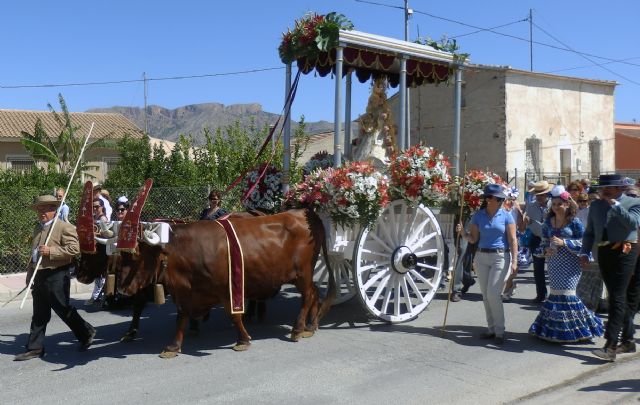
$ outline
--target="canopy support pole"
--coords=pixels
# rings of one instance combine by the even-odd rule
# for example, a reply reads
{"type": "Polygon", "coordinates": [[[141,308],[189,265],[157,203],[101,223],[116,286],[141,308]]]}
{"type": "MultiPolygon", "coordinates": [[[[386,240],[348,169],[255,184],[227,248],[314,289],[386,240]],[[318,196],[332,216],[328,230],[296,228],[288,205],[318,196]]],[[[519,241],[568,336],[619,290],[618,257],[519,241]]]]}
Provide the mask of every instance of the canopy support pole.
{"type": "Polygon", "coordinates": [[[397,145],[400,152],[406,149],[406,142],[407,137],[406,132],[406,118],[407,120],[406,108],[407,104],[406,99],[407,88],[406,83],[406,75],[407,71],[406,64],[407,60],[405,56],[403,55],[400,60],[400,66],[399,89],[400,98],[399,103],[400,109],[398,123],[399,121],[399,132],[397,136],[397,145]]]}
{"type": "Polygon", "coordinates": [[[283,141],[284,152],[283,161],[283,172],[282,187],[283,193],[287,193],[289,189],[289,184],[290,178],[289,174],[290,168],[290,146],[291,124],[291,99],[287,100],[291,90],[291,72],[292,68],[291,63],[286,64],[285,83],[285,104],[286,102],[285,111],[290,113],[285,114],[283,141]]]}
{"type": "Polygon", "coordinates": [[[453,164],[452,164],[455,176],[460,176],[460,143],[461,121],[461,104],[462,66],[460,65],[455,65],[454,106],[453,145],[453,164]]]}
{"type": "Polygon", "coordinates": [[[335,82],[334,127],[334,167],[340,167],[342,158],[342,145],[343,143],[341,131],[341,86],[343,66],[343,46],[338,46],[336,49],[335,82]]]}
{"type": "Polygon", "coordinates": [[[347,159],[351,159],[351,118],[351,102],[352,92],[351,94],[352,86],[352,73],[353,72],[349,71],[346,76],[345,108],[344,143],[344,154],[347,159]]]}

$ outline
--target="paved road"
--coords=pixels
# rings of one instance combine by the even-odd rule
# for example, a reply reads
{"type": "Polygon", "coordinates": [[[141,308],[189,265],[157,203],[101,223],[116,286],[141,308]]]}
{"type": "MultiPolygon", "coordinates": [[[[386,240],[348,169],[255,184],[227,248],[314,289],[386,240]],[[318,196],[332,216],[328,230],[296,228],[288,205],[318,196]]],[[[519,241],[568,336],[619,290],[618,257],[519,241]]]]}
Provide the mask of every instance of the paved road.
{"type": "Polygon", "coordinates": [[[17,302],[0,309],[0,404],[59,403],[102,404],[106,402],[259,404],[320,403],[387,404],[463,403],[488,404],[516,402],[541,403],[578,398],[583,403],[604,403],[637,402],[640,397],[640,382],[637,376],[640,356],[626,355],[613,367],[597,360],[588,352],[598,344],[560,346],[539,341],[526,333],[538,309],[528,301],[535,294],[530,272],[523,272],[514,301],[506,305],[508,341],[502,350],[476,338],[484,329],[484,311],[476,285],[464,301],[450,304],[447,333],[440,333],[445,305],[441,294],[418,319],[404,324],[390,325],[368,318],[357,299],[333,308],[314,337],[293,344],[286,338],[300,302],[294,294],[284,293],[269,303],[267,319],[263,324],[247,326],[254,339],[250,351],[239,353],[230,350],[236,335],[221,310],[215,309],[197,337],[187,336],[182,355],[167,361],[156,356],[171,339],[176,310],[171,302],[160,307],[150,304],[142,323],[139,340],[125,344],[117,342],[129,322],[129,311],[85,313],[81,303],[87,294],[74,296],[82,315],[97,327],[96,343],[87,353],[78,353],[71,334],[55,315],[49,326],[46,358],[17,363],[11,360],[21,350],[26,339],[31,311],[29,307],[19,311],[17,302]]]}

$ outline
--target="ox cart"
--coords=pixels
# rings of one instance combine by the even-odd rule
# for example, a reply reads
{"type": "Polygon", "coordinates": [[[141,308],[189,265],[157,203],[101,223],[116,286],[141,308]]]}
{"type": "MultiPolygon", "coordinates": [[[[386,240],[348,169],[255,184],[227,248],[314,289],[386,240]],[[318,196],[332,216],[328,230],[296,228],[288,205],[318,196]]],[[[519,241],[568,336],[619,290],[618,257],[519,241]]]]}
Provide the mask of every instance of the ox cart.
{"type": "MultiPolygon", "coordinates": [[[[323,216],[331,261],[340,289],[334,304],[342,303],[357,295],[371,315],[388,322],[400,322],[414,319],[428,306],[437,291],[454,255],[454,215],[419,204],[410,204],[404,200],[395,200],[388,205],[374,222],[366,226],[344,227],[332,222],[328,215],[323,216]]],[[[324,16],[310,15],[297,22],[295,28],[285,33],[279,49],[281,59],[286,66],[286,93],[290,95],[297,85],[298,77],[291,86],[292,63],[296,63],[300,72],[305,74],[310,72],[323,77],[331,73],[335,81],[335,102],[333,166],[340,167],[343,158],[353,157],[351,134],[351,95],[352,75],[363,83],[383,76],[391,86],[399,88],[396,111],[398,132],[395,142],[397,151],[404,151],[411,144],[406,106],[408,87],[443,82],[455,77],[454,105],[455,115],[453,138],[453,167],[455,174],[459,174],[459,148],[461,68],[465,58],[430,45],[408,42],[352,30],[352,24],[343,16],[331,13],[324,16]],[[309,46],[294,42],[303,32],[296,32],[315,25],[318,35],[309,46]],[[341,27],[328,37],[321,36],[327,26],[341,27]],[[345,105],[342,111],[343,86],[345,86],[345,105]]],[[[328,278],[327,265],[321,257],[315,271],[316,282],[325,290],[328,278]]],[[[284,150],[289,151],[290,120],[288,114],[284,126],[284,150]]],[[[286,173],[289,166],[289,158],[285,153],[284,168],[286,173]]],[[[290,109],[292,97],[288,96],[286,109],[290,109]]]]}

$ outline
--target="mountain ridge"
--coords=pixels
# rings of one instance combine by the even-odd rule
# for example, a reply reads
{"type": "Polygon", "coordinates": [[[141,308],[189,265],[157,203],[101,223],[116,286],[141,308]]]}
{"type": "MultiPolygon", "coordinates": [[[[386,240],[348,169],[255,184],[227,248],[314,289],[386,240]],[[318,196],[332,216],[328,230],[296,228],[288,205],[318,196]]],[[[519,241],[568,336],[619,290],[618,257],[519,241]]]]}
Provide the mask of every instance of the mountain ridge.
{"type": "MultiPolygon", "coordinates": [[[[224,128],[238,121],[241,126],[255,126],[259,128],[268,125],[274,125],[279,115],[264,111],[259,103],[236,104],[226,105],[215,102],[192,104],[170,109],[157,105],[147,105],[147,131],[151,137],[172,141],[176,141],[180,135],[191,135],[196,144],[204,144],[204,128],[208,128],[212,132],[219,128],[224,128]]],[[[87,112],[100,113],[120,113],[136,124],[139,128],[144,129],[145,125],[144,108],[138,107],[115,106],[106,108],[95,108],[87,110],[87,112]]],[[[325,121],[306,122],[306,132],[310,134],[325,132],[333,130],[333,123],[325,121]]],[[[292,120],[292,128],[297,128],[298,123],[292,120]]]]}

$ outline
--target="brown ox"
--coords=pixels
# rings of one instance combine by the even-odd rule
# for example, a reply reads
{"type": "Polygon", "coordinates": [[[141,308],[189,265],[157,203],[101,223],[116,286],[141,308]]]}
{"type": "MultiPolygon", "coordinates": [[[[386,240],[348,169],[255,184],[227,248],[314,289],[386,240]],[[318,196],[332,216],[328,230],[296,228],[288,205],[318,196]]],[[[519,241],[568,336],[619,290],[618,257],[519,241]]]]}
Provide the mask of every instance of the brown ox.
{"type": "MultiPolygon", "coordinates": [[[[177,327],[174,342],[166,347],[160,357],[172,357],[181,351],[184,335],[183,331],[188,317],[201,318],[217,305],[222,303],[236,327],[239,338],[233,350],[247,350],[251,338],[244,327],[241,314],[231,314],[230,301],[226,234],[217,222],[201,221],[189,224],[172,226],[170,242],[163,247],[139,243],[136,254],[121,252],[122,260],[118,278],[118,290],[125,295],[133,294],[158,280],[172,296],[177,308],[177,327]]],[[[280,214],[259,217],[230,219],[238,236],[244,255],[245,277],[245,298],[263,300],[273,296],[283,284],[294,284],[301,295],[301,308],[292,332],[292,340],[296,341],[301,337],[311,336],[317,328],[320,317],[326,312],[335,296],[335,279],[331,270],[329,291],[320,308],[318,291],[313,282],[313,272],[320,249],[324,247],[325,259],[327,263],[324,228],[321,221],[312,210],[292,210],[280,214]]]]}

